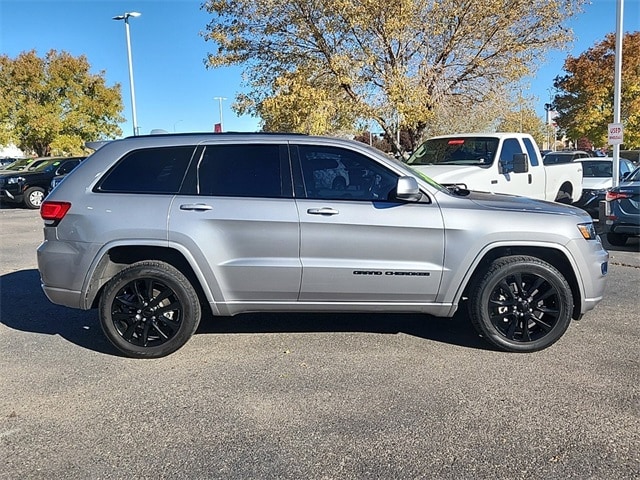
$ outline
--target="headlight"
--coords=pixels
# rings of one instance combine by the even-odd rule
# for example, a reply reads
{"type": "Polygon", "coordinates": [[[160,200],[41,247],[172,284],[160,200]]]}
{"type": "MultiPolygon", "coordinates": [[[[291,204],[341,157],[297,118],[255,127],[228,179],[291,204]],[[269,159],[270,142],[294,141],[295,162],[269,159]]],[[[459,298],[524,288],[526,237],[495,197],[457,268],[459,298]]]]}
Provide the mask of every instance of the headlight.
{"type": "Polygon", "coordinates": [[[578,224],[577,226],[581,233],[583,237],[587,240],[593,240],[597,238],[597,236],[595,228],[593,223],[585,223],[583,224],[578,224]]]}
{"type": "Polygon", "coordinates": [[[9,184],[17,184],[25,181],[24,177],[10,177],[12,178],[8,178],[6,183],[9,184]]]}

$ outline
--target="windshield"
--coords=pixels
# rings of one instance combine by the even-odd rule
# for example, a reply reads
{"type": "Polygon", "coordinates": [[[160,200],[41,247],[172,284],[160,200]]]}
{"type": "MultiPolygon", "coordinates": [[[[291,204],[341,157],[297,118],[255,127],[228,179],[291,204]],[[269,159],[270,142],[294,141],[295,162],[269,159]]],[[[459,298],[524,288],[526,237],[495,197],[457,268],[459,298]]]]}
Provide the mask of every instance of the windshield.
{"type": "Polygon", "coordinates": [[[3,168],[6,170],[10,170],[14,171],[19,170],[28,165],[30,165],[28,164],[34,160],[30,158],[26,159],[17,160],[3,168]]]}
{"type": "Polygon", "coordinates": [[[490,137],[450,137],[446,138],[437,138],[428,140],[418,147],[407,161],[408,165],[470,165],[487,166],[492,164],[498,147],[498,139],[490,137]]]}
{"type": "Polygon", "coordinates": [[[627,182],[629,182],[640,181],[640,167],[638,167],[624,180],[627,182]]]}
{"type": "Polygon", "coordinates": [[[445,192],[449,192],[447,188],[437,182],[424,173],[417,170],[410,165],[408,165],[393,157],[388,159],[400,166],[404,170],[409,170],[414,176],[418,177],[426,182],[433,187],[445,192]]]}
{"type": "Polygon", "coordinates": [[[30,171],[42,172],[44,171],[49,172],[53,171],[59,166],[61,162],[58,160],[49,160],[51,161],[46,161],[41,163],[34,168],[30,168],[30,171]]]}
{"type": "Polygon", "coordinates": [[[600,178],[611,178],[613,165],[611,161],[582,161],[583,169],[583,177],[600,178]]]}

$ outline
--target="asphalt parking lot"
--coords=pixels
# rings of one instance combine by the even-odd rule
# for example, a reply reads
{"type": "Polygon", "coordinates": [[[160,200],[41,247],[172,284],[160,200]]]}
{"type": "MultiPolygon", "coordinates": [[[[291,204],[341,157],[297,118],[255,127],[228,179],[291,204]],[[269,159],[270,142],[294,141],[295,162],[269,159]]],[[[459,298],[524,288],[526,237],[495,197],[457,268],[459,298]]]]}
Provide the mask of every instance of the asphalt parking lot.
{"type": "Polygon", "coordinates": [[[160,360],[132,360],[118,356],[102,336],[95,311],[72,310],[49,303],[40,289],[35,252],[42,238],[39,212],[10,207],[0,209],[0,479],[236,478],[323,479],[383,478],[620,479],[640,478],[640,242],[634,238],[627,247],[612,249],[608,288],[604,302],[578,322],[573,322],[565,336],[552,348],[533,354],[509,354],[490,349],[473,331],[463,310],[451,320],[417,315],[326,315],[259,314],[203,321],[196,335],[178,352],[160,360]]]}

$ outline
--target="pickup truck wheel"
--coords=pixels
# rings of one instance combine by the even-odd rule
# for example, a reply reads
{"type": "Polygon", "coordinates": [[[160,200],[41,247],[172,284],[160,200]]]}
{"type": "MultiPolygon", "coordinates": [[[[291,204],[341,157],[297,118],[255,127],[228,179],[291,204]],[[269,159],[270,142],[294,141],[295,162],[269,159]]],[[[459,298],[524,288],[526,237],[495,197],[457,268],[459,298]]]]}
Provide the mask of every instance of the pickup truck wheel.
{"type": "Polygon", "coordinates": [[[472,323],[481,336],[500,349],[516,352],[531,352],[543,349],[551,345],[561,337],[570,325],[573,308],[573,299],[571,289],[563,275],[551,265],[535,257],[523,256],[510,256],[497,259],[493,262],[485,273],[473,284],[469,305],[472,323]]]}
{"type": "Polygon", "coordinates": [[[106,336],[117,349],[127,356],[138,358],[159,358],[174,352],[184,345],[197,329],[201,315],[199,299],[193,287],[184,275],[172,266],[161,261],[142,261],[133,264],[116,274],[106,285],[100,299],[99,309],[101,326],[106,336]]]}
{"type": "Polygon", "coordinates": [[[25,191],[24,196],[24,202],[27,207],[31,209],[39,209],[46,195],[44,189],[37,187],[30,187],[25,191]]]}
{"type": "Polygon", "coordinates": [[[610,245],[615,246],[625,246],[626,242],[627,242],[628,236],[623,234],[611,232],[608,232],[606,235],[607,241],[610,245]]]}
{"type": "Polygon", "coordinates": [[[557,195],[555,201],[556,202],[564,204],[570,204],[571,202],[571,197],[570,193],[566,192],[567,191],[560,190],[557,195]]]}

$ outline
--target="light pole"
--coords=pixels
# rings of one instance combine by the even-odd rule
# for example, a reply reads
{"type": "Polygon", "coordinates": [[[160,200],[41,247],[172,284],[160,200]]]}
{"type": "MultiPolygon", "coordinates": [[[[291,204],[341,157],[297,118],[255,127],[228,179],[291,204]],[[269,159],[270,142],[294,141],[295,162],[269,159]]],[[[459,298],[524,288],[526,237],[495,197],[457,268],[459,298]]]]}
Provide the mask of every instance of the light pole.
{"type": "Polygon", "coordinates": [[[135,137],[138,133],[135,99],[135,95],[133,75],[132,62],[131,47],[129,25],[129,17],[138,17],[142,14],[138,12],[127,12],[122,15],[113,17],[113,20],[124,20],[127,44],[128,64],[132,111],[133,132],[135,137]]]}
{"type": "Polygon", "coordinates": [[[228,98],[224,97],[214,97],[214,100],[218,100],[219,102],[219,106],[220,126],[220,132],[222,132],[224,131],[223,126],[223,119],[222,102],[228,98]]]}

